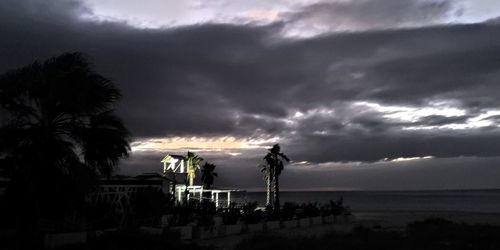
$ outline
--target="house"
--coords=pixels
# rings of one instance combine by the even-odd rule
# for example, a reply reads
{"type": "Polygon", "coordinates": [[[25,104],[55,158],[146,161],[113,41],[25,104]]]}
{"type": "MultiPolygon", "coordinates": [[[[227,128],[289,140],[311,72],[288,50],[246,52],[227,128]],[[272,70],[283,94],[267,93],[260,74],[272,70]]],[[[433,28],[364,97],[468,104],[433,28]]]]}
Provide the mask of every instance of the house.
{"type": "Polygon", "coordinates": [[[196,200],[200,201],[207,200],[214,202],[217,207],[225,207],[230,205],[231,201],[231,193],[238,192],[240,190],[228,189],[207,189],[200,185],[194,185],[189,183],[194,183],[193,180],[188,180],[188,160],[183,155],[167,155],[160,161],[163,165],[163,175],[168,183],[169,189],[168,187],[169,192],[173,195],[178,203],[182,203],[189,200],[196,200]]]}
{"type": "MultiPolygon", "coordinates": [[[[201,185],[189,185],[188,175],[187,160],[183,155],[166,155],[161,161],[164,168],[156,173],[146,173],[135,176],[121,176],[119,175],[99,180],[99,186],[97,190],[87,195],[87,201],[94,202],[103,201],[107,201],[118,206],[118,210],[124,210],[126,205],[130,202],[131,195],[135,193],[148,189],[156,190],[173,195],[177,203],[180,204],[190,200],[195,200],[199,201],[208,200],[214,202],[217,207],[225,207],[229,206],[233,198],[232,193],[241,191],[232,189],[209,189],[205,188],[201,185]]],[[[6,179],[0,179],[0,196],[4,195],[8,182],[6,179]]]]}

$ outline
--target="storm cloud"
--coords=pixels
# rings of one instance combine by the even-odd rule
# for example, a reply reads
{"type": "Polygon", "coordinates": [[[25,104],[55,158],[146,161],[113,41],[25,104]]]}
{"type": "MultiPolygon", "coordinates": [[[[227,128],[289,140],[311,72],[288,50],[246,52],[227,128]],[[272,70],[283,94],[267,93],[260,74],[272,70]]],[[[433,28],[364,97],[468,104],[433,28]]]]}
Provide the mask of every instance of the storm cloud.
{"type": "MultiPolygon", "coordinates": [[[[438,160],[467,159],[458,165],[474,165],[474,159],[495,159],[500,156],[500,130],[498,124],[500,112],[500,24],[496,22],[448,24],[439,21],[446,16],[456,14],[450,1],[362,1],[306,4],[283,14],[283,19],[265,24],[245,23],[210,23],[154,29],[132,27],[125,22],[92,20],[93,10],[83,3],[78,1],[5,0],[0,3],[0,72],[70,51],[80,51],[93,60],[96,70],[115,82],[122,91],[123,97],[118,109],[137,141],[158,138],[185,137],[230,137],[249,140],[266,139],[259,149],[233,149],[241,155],[237,157],[211,152],[205,153],[248,187],[258,182],[241,173],[237,166],[256,167],[265,148],[275,138],[296,163],[323,164],[362,162],[366,164],[390,161],[394,159],[433,156],[418,166],[438,160]],[[317,23],[328,25],[329,32],[306,38],[282,36],[289,27],[306,27],[317,23]],[[353,28],[348,32],[338,32],[344,23],[353,28]]],[[[160,149],[156,152],[136,152],[122,167],[129,172],[151,169],[168,149],[160,149]]]]}

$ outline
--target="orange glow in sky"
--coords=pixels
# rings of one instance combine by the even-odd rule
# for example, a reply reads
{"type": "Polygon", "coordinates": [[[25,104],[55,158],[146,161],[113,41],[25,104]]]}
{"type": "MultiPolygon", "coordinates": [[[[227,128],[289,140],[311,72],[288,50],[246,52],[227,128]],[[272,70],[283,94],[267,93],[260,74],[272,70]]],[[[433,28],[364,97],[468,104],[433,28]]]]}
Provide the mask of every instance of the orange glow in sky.
{"type": "Polygon", "coordinates": [[[139,139],[132,143],[132,151],[154,151],[177,150],[182,150],[187,149],[195,151],[196,150],[207,150],[214,151],[232,149],[244,149],[263,148],[267,147],[271,144],[276,142],[279,138],[276,137],[263,139],[236,138],[231,136],[225,136],[223,137],[184,137],[139,139]]]}

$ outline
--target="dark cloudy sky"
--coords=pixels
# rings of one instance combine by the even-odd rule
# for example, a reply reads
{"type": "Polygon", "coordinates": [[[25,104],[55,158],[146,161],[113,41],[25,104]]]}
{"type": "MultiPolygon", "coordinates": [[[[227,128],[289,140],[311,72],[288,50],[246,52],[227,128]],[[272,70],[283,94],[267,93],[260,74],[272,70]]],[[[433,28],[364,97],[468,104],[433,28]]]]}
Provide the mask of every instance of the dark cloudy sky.
{"type": "Polygon", "coordinates": [[[133,134],[133,151],[129,159],[122,162],[120,172],[127,174],[160,171],[162,155],[193,150],[218,165],[218,185],[254,189],[263,187],[262,177],[257,167],[268,146],[278,142],[293,161],[282,175],[283,189],[419,189],[500,188],[500,2],[496,0],[259,0],[11,0],[1,0],[0,5],[0,72],[68,51],[81,51],[93,60],[97,70],[115,82],[124,94],[118,110],[133,134]]]}

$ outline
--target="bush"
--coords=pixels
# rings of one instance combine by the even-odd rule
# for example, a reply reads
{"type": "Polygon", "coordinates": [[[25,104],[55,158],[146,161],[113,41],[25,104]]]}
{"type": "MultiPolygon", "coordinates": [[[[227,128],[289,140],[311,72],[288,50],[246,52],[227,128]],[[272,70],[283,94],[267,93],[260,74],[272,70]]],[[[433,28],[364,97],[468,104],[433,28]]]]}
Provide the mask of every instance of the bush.
{"type": "Polygon", "coordinates": [[[240,216],[242,221],[248,224],[252,224],[260,222],[264,219],[264,211],[257,209],[258,202],[250,202],[246,203],[241,206],[241,216],[240,216]]]}
{"type": "Polygon", "coordinates": [[[285,202],[281,210],[281,219],[285,220],[296,219],[319,216],[338,215],[349,215],[350,213],[349,208],[345,207],[341,198],[340,200],[334,201],[330,200],[329,203],[321,206],[317,203],[308,203],[298,204],[289,202],[285,202]]]}
{"type": "Polygon", "coordinates": [[[222,216],[223,222],[225,225],[229,225],[236,224],[239,218],[241,217],[240,210],[236,205],[235,203],[231,203],[229,207],[227,208],[223,208],[218,210],[219,214],[222,216]]]}

